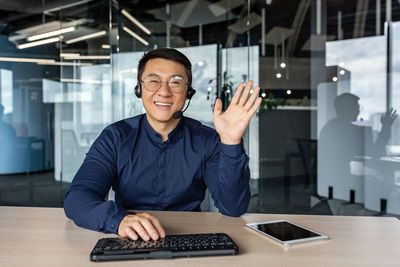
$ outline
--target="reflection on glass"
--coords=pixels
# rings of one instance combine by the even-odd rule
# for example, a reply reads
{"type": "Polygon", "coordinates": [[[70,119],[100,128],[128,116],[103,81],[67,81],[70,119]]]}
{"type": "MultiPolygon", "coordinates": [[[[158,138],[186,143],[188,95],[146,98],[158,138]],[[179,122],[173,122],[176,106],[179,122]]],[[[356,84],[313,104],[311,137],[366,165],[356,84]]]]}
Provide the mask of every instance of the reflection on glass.
{"type": "Polygon", "coordinates": [[[13,111],[13,75],[12,71],[5,69],[0,69],[0,89],[1,95],[0,99],[4,109],[4,113],[9,113],[10,115],[13,111]]]}
{"type": "MultiPolygon", "coordinates": [[[[51,170],[54,165],[53,155],[52,114],[52,106],[42,103],[42,85],[40,76],[43,72],[50,74],[58,71],[46,66],[39,65],[34,61],[31,62],[19,61],[20,56],[8,57],[12,59],[0,62],[0,97],[1,101],[0,106],[1,115],[0,144],[0,174],[8,174],[27,173],[39,171],[51,170]]],[[[43,48],[37,49],[38,57],[41,57],[52,51],[47,51],[43,48]]]]}
{"type": "MultiPolygon", "coordinates": [[[[391,73],[392,81],[392,104],[394,109],[400,110],[400,56],[399,58],[400,52],[400,22],[395,22],[393,23],[392,24],[392,54],[391,52],[392,60],[392,75],[391,73]]],[[[400,131],[397,131],[397,135],[398,145],[400,145],[400,131]]],[[[399,127],[400,129],[400,124],[399,127]]]]}
{"type": "MultiPolygon", "coordinates": [[[[379,36],[375,37],[361,38],[355,39],[326,42],[326,66],[339,66],[351,73],[351,77],[350,84],[338,82],[337,93],[339,95],[346,92],[350,92],[360,97],[360,104],[363,108],[360,114],[360,120],[369,120],[374,113],[384,112],[386,108],[386,65],[387,63],[386,36],[379,36]]],[[[338,79],[342,76],[339,71],[338,79]]]]}
{"type": "Polygon", "coordinates": [[[197,91],[191,102],[189,108],[185,112],[185,116],[191,117],[200,121],[204,124],[210,127],[214,127],[213,122],[213,104],[215,101],[216,88],[217,62],[217,45],[207,45],[203,46],[199,46],[182,48],[178,48],[178,50],[186,55],[192,64],[192,72],[193,78],[192,87],[197,91]],[[210,80],[214,81],[210,85],[210,80]],[[211,91],[207,90],[211,86],[211,91]]]}
{"type": "MultiPolygon", "coordinates": [[[[328,196],[341,200],[363,204],[366,209],[383,213],[400,214],[400,190],[398,179],[400,168],[400,151],[396,150],[399,138],[395,138],[400,128],[396,110],[387,107],[391,103],[396,107],[395,95],[399,92],[393,85],[392,93],[389,97],[389,103],[386,103],[387,85],[391,83],[395,84],[398,75],[387,75],[386,68],[388,60],[392,61],[396,70],[395,48],[389,55],[393,60],[387,58],[387,36],[372,37],[330,42],[326,43],[326,65],[331,66],[338,66],[337,83],[320,84],[318,88],[318,102],[327,104],[318,106],[318,127],[319,131],[318,150],[318,193],[323,196],[328,196]],[[349,80],[339,78],[346,75],[349,80]]],[[[394,43],[400,37],[400,31],[396,36],[396,29],[393,25],[393,37],[394,43]]]]}

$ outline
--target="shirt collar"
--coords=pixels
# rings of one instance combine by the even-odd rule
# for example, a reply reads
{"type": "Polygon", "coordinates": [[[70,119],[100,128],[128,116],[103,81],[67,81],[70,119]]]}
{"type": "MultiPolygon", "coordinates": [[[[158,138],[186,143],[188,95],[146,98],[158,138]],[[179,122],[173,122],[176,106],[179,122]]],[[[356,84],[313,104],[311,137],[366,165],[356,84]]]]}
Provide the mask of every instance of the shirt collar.
{"type": "MultiPolygon", "coordinates": [[[[178,124],[168,135],[168,140],[165,142],[170,143],[175,142],[181,138],[183,134],[183,127],[185,118],[182,116],[178,124]]],[[[144,113],[143,123],[144,127],[150,138],[153,142],[162,144],[162,139],[161,135],[152,128],[147,119],[146,113],[145,115],[144,113]]]]}

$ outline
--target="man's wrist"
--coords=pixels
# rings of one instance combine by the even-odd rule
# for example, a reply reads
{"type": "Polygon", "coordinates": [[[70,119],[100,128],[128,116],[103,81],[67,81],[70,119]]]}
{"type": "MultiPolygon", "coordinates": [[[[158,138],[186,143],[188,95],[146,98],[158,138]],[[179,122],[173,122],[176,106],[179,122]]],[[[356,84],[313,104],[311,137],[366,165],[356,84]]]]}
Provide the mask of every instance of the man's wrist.
{"type": "Polygon", "coordinates": [[[221,143],[228,145],[236,145],[241,143],[241,138],[237,140],[232,139],[222,136],[220,136],[220,139],[221,143]]]}
{"type": "Polygon", "coordinates": [[[241,141],[237,144],[226,144],[221,142],[220,145],[220,151],[222,154],[222,155],[230,157],[237,157],[241,155],[245,152],[243,142],[241,138],[241,141]]]}

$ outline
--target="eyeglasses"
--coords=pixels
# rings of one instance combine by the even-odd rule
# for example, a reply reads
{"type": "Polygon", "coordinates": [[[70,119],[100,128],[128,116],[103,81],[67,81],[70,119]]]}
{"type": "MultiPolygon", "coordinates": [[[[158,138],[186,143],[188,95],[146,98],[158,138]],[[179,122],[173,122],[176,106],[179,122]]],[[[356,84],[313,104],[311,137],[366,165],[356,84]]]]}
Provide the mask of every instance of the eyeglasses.
{"type": "Polygon", "coordinates": [[[150,75],[145,78],[145,79],[140,81],[144,84],[144,88],[149,91],[154,92],[155,92],[161,88],[162,83],[167,83],[169,88],[170,88],[173,93],[182,93],[187,85],[187,83],[184,79],[184,78],[178,75],[172,76],[170,78],[168,82],[163,82],[158,75],[150,75]]]}

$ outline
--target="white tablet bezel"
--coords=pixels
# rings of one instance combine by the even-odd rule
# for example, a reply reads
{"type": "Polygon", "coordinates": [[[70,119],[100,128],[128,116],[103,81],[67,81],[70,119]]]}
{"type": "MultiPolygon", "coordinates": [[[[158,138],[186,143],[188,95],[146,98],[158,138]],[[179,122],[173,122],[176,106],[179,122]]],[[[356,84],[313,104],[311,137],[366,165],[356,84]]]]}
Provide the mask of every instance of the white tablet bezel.
{"type": "Polygon", "coordinates": [[[253,223],[247,223],[246,226],[253,230],[257,231],[263,235],[268,237],[286,246],[289,245],[302,243],[311,241],[320,240],[325,240],[329,238],[329,237],[299,225],[289,221],[285,220],[276,220],[272,221],[269,221],[253,223]],[[278,223],[279,222],[286,222],[292,224],[296,226],[304,229],[313,233],[317,234],[318,236],[306,238],[297,239],[289,240],[284,241],[276,238],[276,237],[270,235],[259,230],[255,226],[262,224],[278,223]]]}

